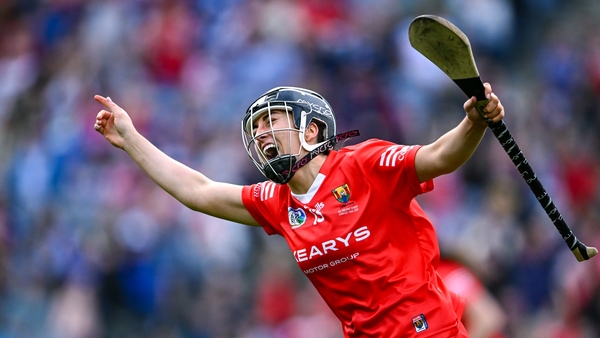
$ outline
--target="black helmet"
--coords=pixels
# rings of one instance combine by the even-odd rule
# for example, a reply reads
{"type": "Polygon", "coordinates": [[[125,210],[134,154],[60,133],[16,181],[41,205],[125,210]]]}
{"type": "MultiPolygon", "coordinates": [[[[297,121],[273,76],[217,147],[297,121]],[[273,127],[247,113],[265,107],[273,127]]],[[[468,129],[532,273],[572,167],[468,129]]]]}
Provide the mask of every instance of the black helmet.
{"type": "Polygon", "coordinates": [[[334,114],[328,102],[319,94],[310,90],[294,87],[276,87],[262,95],[250,105],[242,122],[242,136],[247,153],[265,177],[277,183],[287,183],[293,176],[292,168],[298,159],[302,147],[309,152],[323,144],[329,139],[336,135],[336,127],[334,114]],[[253,125],[257,118],[269,113],[269,121],[271,117],[271,113],[276,110],[290,112],[293,117],[293,124],[284,129],[270,130],[266,132],[272,134],[276,131],[288,130],[298,133],[301,148],[294,154],[281,154],[276,143],[276,156],[269,156],[260,149],[256,140],[260,136],[265,134],[256,135],[253,125]],[[317,124],[320,133],[317,144],[308,145],[304,139],[304,133],[307,126],[313,122],[317,124]]]}

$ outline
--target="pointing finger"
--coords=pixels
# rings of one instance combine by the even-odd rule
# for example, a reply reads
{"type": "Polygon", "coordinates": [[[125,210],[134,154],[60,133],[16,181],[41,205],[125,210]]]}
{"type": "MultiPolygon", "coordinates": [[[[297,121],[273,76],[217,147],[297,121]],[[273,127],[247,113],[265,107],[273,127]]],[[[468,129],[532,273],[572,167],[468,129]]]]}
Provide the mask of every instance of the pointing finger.
{"type": "Polygon", "coordinates": [[[110,98],[111,97],[106,97],[106,98],[100,95],[95,95],[94,98],[95,100],[103,105],[110,110],[112,110],[118,107],[110,98]]]}

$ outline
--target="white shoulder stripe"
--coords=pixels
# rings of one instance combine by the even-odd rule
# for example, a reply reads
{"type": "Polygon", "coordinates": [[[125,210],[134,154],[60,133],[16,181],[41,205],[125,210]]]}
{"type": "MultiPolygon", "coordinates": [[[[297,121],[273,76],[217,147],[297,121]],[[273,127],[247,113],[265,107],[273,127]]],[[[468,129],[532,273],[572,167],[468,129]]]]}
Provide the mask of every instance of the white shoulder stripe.
{"type": "Polygon", "coordinates": [[[395,154],[398,149],[398,147],[394,147],[390,152],[386,159],[386,166],[390,166],[390,161],[392,161],[391,165],[394,166],[395,166],[395,154]]]}
{"type": "Polygon", "coordinates": [[[272,198],[274,196],[274,192],[276,187],[276,184],[272,182],[271,183],[270,188],[270,192],[268,198],[272,198]]]}
{"type": "Polygon", "coordinates": [[[380,161],[380,166],[390,166],[390,161],[392,161],[392,166],[395,166],[395,159],[394,155],[396,151],[399,146],[395,145],[388,148],[382,153],[380,161]]]}
{"type": "Polygon", "coordinates": [[[270,183],[269,182],[265,182],[261,188],[261,201],[264,201],[266,198],[266,192],[268,188],[270,183]]]}
{"type": "Polygon", "coordinates": [[[404,160],[406,154],[415,146],[406,146],[394,145],[386,149],[381,155],[380,166],[390,167],[395,167],[397,162],[400,162],[404,160]]]}
{"type": "Polygon", "coordinates": [[[390,155],[392,161],[391,166],[394,167],[395,167],[397,158],[399,157],[397,156],[396,156],[398,148],[397,148],[395,149],[394,150],[394,154],[390,155]]]}
{"type": "Polygon", "coordinates": [[[273,197],[276,184],[273,182],[266,182],[262,185],[261,190],[260,198],[262,202],[268,199],[273,197]]]}

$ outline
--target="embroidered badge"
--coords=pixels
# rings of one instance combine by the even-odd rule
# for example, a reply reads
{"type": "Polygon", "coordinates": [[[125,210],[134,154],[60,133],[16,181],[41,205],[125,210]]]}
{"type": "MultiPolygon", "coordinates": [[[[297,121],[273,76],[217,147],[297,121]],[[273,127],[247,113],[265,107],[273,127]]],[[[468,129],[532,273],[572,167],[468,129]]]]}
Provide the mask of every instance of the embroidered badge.
{"type": "Polygon", "coordinates": [[[428,329],[428,325],[424,315],[422,314],[419,315],[414,317],[413,316],[412,321],[413,325],[417,333],[425,330],[428,329]]]}
{"type": "Polygon", "coordinates": [[[350,190],[348,184],[344,184],[344,185],[338,187],[333,190],[332,189],[332,193],[336,199],[338,201],[345,204],[346,202],[347,204],[350,199],[350,190]]]}
{"type": "Polygon", "coordinates": [[[305,211],[301,208],[295,209],[291,207],[288,207],[288,216],[291,227],[293,229],[297,228],[301,226],[305,223],[306,219],[306,215],[305,211]]]}

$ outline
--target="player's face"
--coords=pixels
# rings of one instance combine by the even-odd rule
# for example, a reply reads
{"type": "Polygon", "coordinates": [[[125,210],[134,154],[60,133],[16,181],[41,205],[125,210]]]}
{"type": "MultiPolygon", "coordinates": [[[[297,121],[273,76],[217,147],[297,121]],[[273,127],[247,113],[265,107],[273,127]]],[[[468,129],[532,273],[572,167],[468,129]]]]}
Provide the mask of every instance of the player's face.
{"type": "Polygon", "coordinates": [[[280,155],[287,154],[298,154],[300,151],[300,143],[298,137],[298,130],[295,128],[291,114],[281,110],[275,110],[270,113],[265,113],[254,121],[253,126],[253,133],[261,153],[268,161],[280,155]]]}

